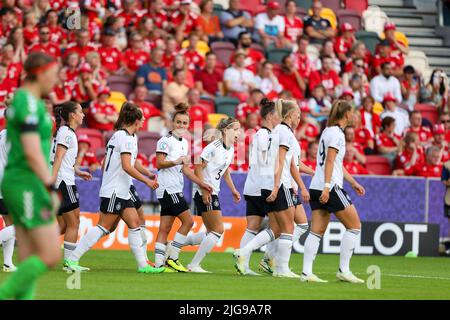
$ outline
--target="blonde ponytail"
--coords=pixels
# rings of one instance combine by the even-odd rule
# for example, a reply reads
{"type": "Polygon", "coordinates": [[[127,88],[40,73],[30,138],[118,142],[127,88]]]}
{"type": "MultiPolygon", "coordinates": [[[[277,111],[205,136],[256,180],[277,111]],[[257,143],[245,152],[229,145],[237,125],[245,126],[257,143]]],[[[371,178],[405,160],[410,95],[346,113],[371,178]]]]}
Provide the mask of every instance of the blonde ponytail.
{"type": "Polygon", "coordinates": [[[331,109],[327,123],[327,127],[329,127],[337,125],[339,120],[343,119],[345,115],[345,113],[351,110],[352,110],[352,105],[348,102],[344,100],[336,100],[333,104],[331,109]]]}
{"type": "Polygon", "coordinates": [[[288,100],[278,99],[276,103],[276,110],[281,119],[283,120],[293,111],[299,108],[296,102],[291,100],[288,100]]]}

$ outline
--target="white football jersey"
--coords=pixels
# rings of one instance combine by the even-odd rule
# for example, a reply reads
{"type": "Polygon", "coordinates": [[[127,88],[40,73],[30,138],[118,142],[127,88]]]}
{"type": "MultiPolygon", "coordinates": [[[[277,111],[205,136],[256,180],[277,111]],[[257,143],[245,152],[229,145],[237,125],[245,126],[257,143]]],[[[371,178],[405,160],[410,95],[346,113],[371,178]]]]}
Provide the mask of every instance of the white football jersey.
{"type": "MultiPolygon", "coordinates": [[[[158,182],[159,186],[156,192],[158,200],[162,198],[166,190],[169,194],[180,193],[183,191],[184,180],[182,171],[183,163],[169,168],[158,170],[158,182]]],[[[182,137],[178,138],[174,136],[170,133],[160,139],[157,144],[156,153],[161,153],[166,154],[166,161],[173,161],[188,154],[188,141],[182,137]]]]}
{"type": "MultiPolygon", "coordinates": [[[[203,174],[204,182],[210,185],[213,189],[212,194],[218,195],[220,188],[220,182],[223,175],[229,166],[232,162],[234,158],[234,147],[232,146],[228,149],[225,148],[225,146],[221,140],[215,140],[206,146],[203,150],[201,154],[201,159],[207,163],[206,167],[203,168],[203,174]]],[[[193,189],[194,196],[197,191],[202,194],[201,188],[196,184],[194,184],[193,189]]]]}
{"type": "MultiPolygon", "coordinates": [[[[8,130],[4,129],[0,132],[0,185],[3,178],[4,170],[6,166],[7,160],[7,145],[6,147],[7,139],[7,131],[8,130]]],[[[1,188],[0,189],[0,199],[4,198],[2,197],[1,188]]]]}
{"type": "Polygon", "coordinates": [[[74,168],[76,160],[78,153],[78,143],[76,134],[74,130],[68,126],[64,125],[59,128],[57,132],[56,136],[53,140],[51,159],[52,164],[54,162],[57,146],[59,145],[63,147],[67,150],[62,160],[60,168],[55,186],[58,187],[63,180],[67,185],[75,185],[75,172],[74,168]]]}
{"type": "Polygon", "coordinates": [[[249,153],[249,169],[244,187],[243,195],[254,196],[260,196],[262,185],[261,181],[265,179],[268,180],[270,185],[270,179],[273,179],[273,165],[269,162],[270,158],[268,153],[271,146],[272,137],[271,136],[271,130],[265,127],[263,127],[257,131],[253,137],[249,153]]]}
{"type": "Polygon", "coordinates": [[[332,175],[330,183],[332,188],[336,185],[343,189],[343,181],[344,177],[343,170],[343,162],[346,150],[346,145],[344,131],[338,126],[332,126],[325,129],[322,134],[319,143],[319,147],[317,153],[317,164],[315,173],[310,184],[310,188],[316,190],[323,190],[325,183],[325,164],[328,151],[329,148],[335,148],[338,152],[334,164],[332,175]]]}
{"type": "Polygon", "coordinates": [[[136,160],[138,149],[138,142],[136,134],[131,135],[125,129],[116,131],[110,139],[106,148],[106,152],[102,182],[100,190],[100,197],[111,198],[113,195],[118,198],[126,200],[130,199],[131,196],[129,190],[132,183],[132,177],[123,170],[121,160],[121,155],[127,153],[131,155],[131,165],[134,166],[136,160]]]}
{"type": "Polygon", "coordinates": [[[282,124],[277,125],[272,132],[272,140],[270,156],[271,157],[272,169],[271,180],[263,181],[264,187],[261,189],[272,190],[274,186],[275,167],[278,163],[279,148],[282,146],[287,149],[285,157],[284,165],[282,171],[280,182],[286,188],[292,188],[292,177],[290,172],[290,168],[292,159],[293,151],[293,144],[297,142],[295,136],[289,126],[284,123],[280,123],[282,124]]]}
{"type": "MultiPolygon", "coordinates": [[[[292,149],[292,161],[294,161],[296,168],[300,169],[301,153],[301,148],[299,143],[298,140],[293,144],[292,149]]],[[[292,186],[296,189],[298,189],[298,186],[292,177],[292,186]]]]}

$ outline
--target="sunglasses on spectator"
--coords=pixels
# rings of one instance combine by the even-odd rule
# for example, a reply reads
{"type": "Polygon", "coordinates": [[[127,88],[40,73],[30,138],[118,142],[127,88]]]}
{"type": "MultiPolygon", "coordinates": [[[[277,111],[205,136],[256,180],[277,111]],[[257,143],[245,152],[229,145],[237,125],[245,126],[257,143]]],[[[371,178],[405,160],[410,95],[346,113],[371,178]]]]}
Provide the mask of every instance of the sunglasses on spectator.
{"type": "Polygon", "coordinates": [[[51,33],[49,32],[40,32],[41,35],[48,35],[51,33]]]}
{"type": "Polygon", "coordinates": [[[443,123],[450,123],[450,119],[444,119],[440,121],[443,123]]]}
{"type": "Polygon", "coordinates": [[[358,68],[364,68],[364,65],[360,64],[359,64],[354,65],[358,68]]]}

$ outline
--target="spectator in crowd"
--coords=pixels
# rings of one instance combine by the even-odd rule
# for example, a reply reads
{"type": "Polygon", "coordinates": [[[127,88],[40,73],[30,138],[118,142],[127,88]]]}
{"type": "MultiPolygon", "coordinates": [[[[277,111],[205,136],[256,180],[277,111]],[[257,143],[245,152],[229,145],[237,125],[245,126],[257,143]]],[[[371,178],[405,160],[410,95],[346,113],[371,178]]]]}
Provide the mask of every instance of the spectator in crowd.
{"type": "Polygon", "coordinates": [[[118,10],[114,13],[114,16],[118,18],[123,20],[123,26],[127,29],[129,30],[134,28],[138,24],[139,20],[145,13],[143,10],[139,10],[138,5],[136,0],[124,0],[122,4],[122,8],[118,10]]]}
{"type": "Polygon", "coordinates": [[[312,117],[319,123],[326,121],[331,110],[332,105],[326,98],[326,92],[325,87],[321,84],[317,84],[312,91],[312,95],[308,102],[310,109],[310,116],[312,117]]]}
{"type": "Polygon", "coordinates": [[[321,85],[325,88],[327,97],[331,100],[335,97],[336,92],[339,88],[341,84],[341,81],[338,74],[333,68],[333,61],[332,57],[328,56],[321,57],[322,64],[322,68],[319,70],[313,71],[310,76],[309,85],[311,92],[317,85],[321,85]]]}
{"type": "Polygon", "coordinates": [[[368,170],[358,161],[357,157],[358,157],[356,149],[354,148],[350,145],[346,145],[346,152],[345,152],[343,164],[348,173],[352,175],[365,175],[369,174],[368,170]]]}
{"type": "Polygon", "coordinates": [[[55,106],[59,105],[65,102],[70,101],[71,97],[71,88],[68,84],[66,80],[67,78],[65,70],[61,68],[58,73],[58,81],[52,92],[49,94],[49,98],[52,104],[55,106]]]}
{"type": "Polygon", "coordinates": [[[314,170],[316,170],[317,160],[318,143],[317,141],[313,141],[308,143],[307,156],[305,160],[303,162],[304,164],[314,170]]]}
{"type": "Polygon", "coordinates": [[[12,8],[7,6],[4,6],[0,11],[0,42],[2,45],[5,44],[8,34],[18,23],[17,19],[18,17],[15,12],[14,8],[16,8],[17,7],[12,8]]]}
{"type": "Polygon", "coordinates": [[[234,65],[226,69],[224,73],[224,81],[226,90],[228,94],[237,97],[241,102],[247,99],[250,91],[255,88],[255,78],[252,72],[245,68],[245,62],[247,55],[244,50],[239,49],[235,52],[234,59],[234,65]]]}
{"type": "Polygon", "coordinates": [[[89,110],[89,116],[88,121],[90,129],[91,128],[97,129],[101,131],[111,131],[114,129],[114,125],[118,118],[118,113],[114,105],[107,101],[111,94],[109,87],[104,87],[99,90],[98,99],[92,101],[89,110]]]}
{"type": "Polygon", "coordinates": [[[410,122],[410,127],[406,128],[405,133],[409,132],[413,132],[417,134],[419,141],[422,146],[427,146],[431,143],[432,137],[432,133],[429,127],[425,126],[422,125],[422,116],[420,112],[418,111],[412,111],[410,114],[409,118],[410,122]]]}
{"type": "Polygon", "coordinates": [[[355,137],[354,140],[357,144],[361,146],[362,153],[369,155],[375,154],[375,136],[366,128],[362,122],[362,112],[355,112],[353,115],[353,121],[354,133],[355,137]]]}
{"type": "Polygon", "coordinates": [[[184,56],[180,53],[176,55],[167,73],[169,83],[173,81],[174,79],[174,72],[179,69],[184,70],[185,74],[185,84],[189,89],[194,87],[194,76],[193,71],[192,71],[188,68],[187,61],[184,56]]]}
{"type": "Polygon", "coordinates": [[[1,61],[6,68],[6,73],[4,81],[3,79],[3,84],[7,89],[9,93],[13,92],[19,85],[21,80],[21,76],[23,68],[22,63],[19,61],[15,60],[14,53],[14,47],[10,44],[6,44],[2,49],[1,61]]]}
{"type": "Polygon", "coordinates": [[[166,38],[165,43],[165,49],[163,57],[163,65],[165,68],[169,68],[171,66],[174,59],[177,54],[179,54],[179,48],[178,44],[176,40],[172,35],[168,35],[166,38]]]}
{"type": "Polygon", "coordinates": [[[395,133],[396,123],[395,125],[396,120],[392,117],[386,116],[382,121],[381,131],[376,138],[376,146],[379,153],[389,159],[392,164],[397,155],[400,149],[401,145],[401,137],[395,133]]]}
{"type": "Polygon", "coordinates": [[[359,142],[361,141],[356,141],[356,138],[355,129],[353,126],[349,126],[345,128],[345,137],[347,148],[347,152],[350,148],[353,152],[353,155],[351,159],[355,158],[355,160],[359,163],[364,165],[366,162],[366,158],[364,154],[364,145],[359,142]]]}
{"type": "Polygon", "coordinates": [[[417,167],[416,175],[423,177],[434,177],[436,178],[441,177],[441,173],[443,168],[443,163],[441,162],[440,149],[437,147],[433,146],[428,148],[426,152],[426,159],[425,163],[417,167]]]}
{"type": "Polygon", "coordinates": [[[406,43],[403,42],[403,41],[396,38],[396,27],[394,23],[390,22],[386,22],[384,26],[384,34],[386,39],[390,44],[393,53],[395,54],[406,55],[409,53],[409,49],[406,43]]]}
{"type": "Polygon", "coordinates": [[[161,96],[166,86],[167,76],[167,70],[161,67],[163,54],[163,50],[159,48],[154,48],[151,53],[151,59],[148,63],[143,65],[138,69],[137,74],[137,84],[140,85],[144,84],[149,92],[150,95],[155,96],[161,96]]]}
{"type": "Polygon", "coordinates": [[[200,38],[199,37],[196,33],[191,33],[189,36],[189,44],[187,48],[181,50],[179,53],[181,55],[185,58],[186,64],[189,70],[192,71],[199,70],[203,68],[205,63],[204,60],[203,56],[198,53],[197,48],[198,43],[200,38]]]}
{"type": "Polygon", "coordinates": [[[292,55],[287,55],[283,57],[282,62],[281,71],[278,77],[280,84],[283,88],[289,88],[289,89],[294,97],[299,100],[303,100],[305,96],[306,84],[305,80],[300,74],[298,70],[295,65],[292,55]]]}
{"type": "Polygon", "coordinates": [[[162,102],[162,110],[165,115],[166,119],[171,119],[171,116],[174,111],[174,106],[180,103],[187,103],[187,94],[189,90],[185,83],[186,81],[186,74],[185,70],[181,69],[176,69],[173,73],[173,81],[168,84],[164,91],[162,102]]]}
{"type": "Polygon", "coordinates": [[[295,135],[297,139],[300,143],[301,149],[304,153],[308,148],[308,146],[311,142],[316,141],[319,135],[319,129],[316,122],[310,117],[309,118],[310,108],[306,102],[300,103],[301,116],[299,124],[295,131],[295,135]]]}
{"type": "Polygon", "coordinates": [[[361,80],[361,85],[364,90],[364,91],[368,91],[370,86],[368,78],[365,71],[365,63],[363,58],[356,57],[352,59],[352,63],[348,65],[344,66],[345,70],[342,75],[342,84],[345,86],[351,86],[350,82],[354,76],[358,76],[361,80]],[[351,66],[350,70],[348,67],[351,66]]]}
{"type": "Polygon", "coordinates": [[[352,108],[356,108],[356,106],[354,100],[354,95],[351,87],[343,87],[342,92],[339,98],[340,100],[344,100],[346,101],[354,107],[352,108]]]}
{"type": "Polygon", "coordinates": [[[222,30],[226,39],[231,41],[237,44],[238,37],[243,31],[249,32],[253,25],[253,20],[249,13],[240,9],[240,0],[229,0],[229,8],[226,10],[221,12],[220,19],[222,30]]]}
{"type": "Polygon", "coordinates": [[[401,82],[401,90],[403,98],[403,103],[408,106],[409,111],[414,111],[414,106],[418,103],[420,96],[420,92],[421,88],[420,85],[421,81],[415,70],[413,66],[407,65],[403,70],[404,79],[401,82]]]}
{"type": "MultiPolygon", "coordinates": [[[[238,39],[238,43],[237,48],[244,51],[247,55],[247,58],[245,60],[245,67],[249,70],[256,74],[260,66],[265,60],[264,54],[258,50],[251,48],[252,42],[251,34],[246,31],[239,34],[238,39]]],[[[232,54],[230,60],[234,62],[234,54],[232,54]]]]}
{"type": "Polygon", "coordinates": [[[364,72],[367,77],[369,76],[372,61],[372,57],[371,53],[363,42],[358,41],[354,45],[351,50],[350,57],[346,62],[343,68],[343,72],[347,73],[354,69],[353,65],[356,59],[362,59],[363,61],[363,66],[359,72],[364,72]]]}
{"type": "Polygon", "coordinates": [[[353,27],[350,23],[345,22],[340,26],[341,34],[336,40],[334,46],[335,51],[339,60],[343,63],[347,61],[350,55],[351,50],[356,40],[354,33],[355,31],[353,27]]]}
{"type": "Polygon", "coordinates": [[[70,43],[68,44],[67,48],[64,53],[64,56],[68,56],[71,52],[76,52],[81,60],[83,62],[88,52],[94,51],[98,51],[95,47],[90,41],[89,31],[85,29],[81,29],[76,31],[76,42],[70,43]]]}
{"type": "Polygon", "coordinates": [[[183,39],[193,32],[199,33],[201,31],[201,27],[199,23],[198,15],[194,13],[191,9],[192,0],[181,0],[178,10],[175,10],[171,16],[170,20],[175,30],[175,36],[178,42],[181,43],[183,39]]]}
{"type": "Polygon", "coordinates": [[[408,113],[403,109],[398,107],[397,104],[398,100],[391,94],[389,93],[384,96],[383,103],[385,111],[380,115],[381,119],[389,116],[395,119],[396,126],[395,128],[395,132],[399,137],[404,133],[405,129],[409,127],[410,123],[408,113]]]}
{"type": "Polygon", "coordinates": [[[370,85],[370,92],[373,98],[378,102],[383,102],[385,95],[389,93],[395,97],[396,101],[400,102],[402,99],[400,82],[396,77],[392,76],[392,66],[390,62],[386,62],[382,64],[382,73],[376,76],[371,80],[370,85]]]}
{"type": "Polygon", "coordinates": [[[28,47],[35,43],[39,41],[39,36],[38,32],[36,16],[35,15],[32,11],[29,11],[24,14],[23,25],[23,33],[24,43],[26,47],[28,47]]]}
{"type": "Polygon", "coordinates": [[[201,14],[199,18],[199,22],[201,29],[201,35],[202,33],[201,39],[206,42],[210,43],[214,41],[218,41],[223,39],[224,35],[221,29],[218,17],[213,14],[214,4],[212,0],[203,0],[200,4],[201,14]]]}
{"type": "Polygon", "coordinates": [[[274,0],[269,0],[267,3],[267,11],[259,13],[255,18],[254,34],[254,38],[263,43],[266,48],[273,47],[281,48],[285,46],[286,41],[284,37],[285,29],[285,22],[283,17],[278,14],[280,6],[279,3],[274,0]]]}
{"type": "Polygon", "coordinates": [[[445,135],[445,128],[443,124],[436,124],[433,129],[433,137],[432,146],[438,147],[440,151],[441,157],[441,162],[444,163],[450,160],[450,155],[449,144],[447,140],[446,142],[445,135]]]}
{"type": "MultiPolygon", "coordinates": [[[[341,62],[338,58],[335,52],[334,45],[334,41],[332,40],[325,40],[320,51],[320,57],[329,56],[332,58],[333,62],[333,68],[331,68],[339,74],[341,71],[341,62]]],[[[316,59],[315,64],[315,69],[318,70],[322,69],[322,60],[320,59],[316,59]]]]}
{"type": "Polygon", "coordinates": [[[92,78],[92,69],[88,63],[83,63],[80,67],[79,72],[78,79],[74,86],[72,93],[72,99],[81,104],[84,109],[89,107],[91,101],[97,99],[98,91],[100,84],[92,78]]]}
{"type": "Polygon", "coordinates": [[[42,52],[47,54],[58,60],[61,56],[61,51],[59,47],[56,43],[50,41],[50,30],[48,26],[43,24],[39,28],[39,34],[38,32],[39,41],[32,44],[28,49],[28,53],[37,52],[42,52]]]}
{"type": "Polygon", "coordinates": [[[150,2],[150,7],[149,5],[147,17],[151,19],[154,23],[156,27],[163,30],[167,30],[169,26],[169,18],[166,10],[165,9],[165,5],[163,0],[154,0],[150,2]]]}
{"type": "Polygon", "coordinates": [[[280,84],[278,80],[273,71],[273,65],[270,61],[265,61],[262,65],[261,71],[260,71],[259,75],[255,77],[254,83],[256,88],[258,88],[270,99],[277,97],[278,93],[282,91],[283,87],[280,84]]]}
{"type": "Polygon", "coordinates": [[[353,101],[357,109],[361,108],[362,101],[367,95],[367,91],[365,85],[364,87],[364,82],[363,78],[359,75],[358,74],[354,74],[350,80],[349,87],[349,89],[352,93],[353,97],[353,101]]]}
{"type": "Polygon", "coordinates": [[[381,121],[379,116],[374,111],[374,107],[375,101],[372,96],[368,96],[363,99],[362,104],[362,108],[360,109],[361,119],[362,126],[363,126],[369,131],[372,138],[374,138],[378,133],[380,127],[381,129],[381,121]]]}
{"type": "Polygon", "coordinates": [[[67,44],[68,35],[64,28],[59,24],[58,23],[58,12],[52,9],[47,12],[45,16],[45,22],[47,26],[49,29],[50,37],[50,41],[53,43],[57,44],[61,48],[66,48],[67,44]]]}
{"type": "Polygon", "coordinates": [[[127,49],[123,55],[124,61],[125,72],[127,75],[134,76],[136,72],[142,65],[147,64],[150,60],[150,54],[144,49],[144,45],[142,37],[139,33],[133,32],[130,36],[130,48],[127,49]]]}
{"type": "Polygon", "coordinates": [[[426,85],[425,89],[422,94],[422,101],[425,103],[430,103],[435,105],[439,110],[444,110],[448,99],[449,99],[449,80],[445,72],[441,69],[435,69],[432,73],[429,83],[426,85]]]}
{"type": "Polygon", "coordinates": [[[443,125],[445,130],[445,140],[448,142],[450,142],[450,114],[446,111],[445,111],[440,114],[438,123],[443,125]]]}
{"type": "Polygon", "coordinates": [[[395,170],[393,171],[393,175],[405,176],[409,176],[413,175],[418,167],[422,165],[425,161],[425,157],[423,149],[420,144],[419,139],[416,133],[412,132],[405,133],[402,143],[402,147],[403,151],[399,153],[395,161],[395,170]]]}
{"type": "Polygon", "coordinates": [[[402,55],[398,53],[394,54],[392,51],[391,45],[387,39],[380,41],[377,47],[377,53],[374,57],[372,61],[373,75],[379,75],[382,71],[382,67],[384,63],[390,63],[392,67],[392,74],[399,77],[402,75],[404,60],[402,55]]]}
{"type": "Polygon", "coordinates": [[[20,27],[13,27],[15,28],[11,29],[8,37],[7,44],[12,45],[14,49],[14,53],[13,60],[14,62],[23,63],[25,60],[27,55],[24,40],[23,29],[20,27]]]}
{"type": "Polygon", "coordinates": [[[246,121],[246,118],[249,113],[255,113],[259,114],[260,107],[259,106],[261,101],[264,97],[264,96],[263,92],[259,89],[253,89],[250,93],[249,97],[247,101],[239,104],[236,108],[235,115],[236,113],[236,117],[240,122],[242,126],[244,126],[246,121]]]}
{"type": "Polygon", "coordinates": [[[311,38],[311,44],[319,45],[323,44],[326,39],[331,39],[335,36],[335,32],[332,27],[330,21],[321,17],[320,14],[322,10],[323,6],[321,1],[315,0],[312,6],[312,16],[309,16],[305,19],[304,26],[306,34],[311,38]]]}
{"type": "Polygon", "coordinates": [[[188,109],[190,119],[189,130],[193,133],[194,127],[198,128],[202,128],[202,130],[211,126],[208,123],[208,115],[209,113],[206,107],[200,104],[200,91],[194,88],[189,90],[187,94],[189,107],[189,111],[188,109]]]}
{"type": "Polygon", "coordinates": [[[222,76],[216,70],[217,59],[216,54],[211,51],[206,54],[205,61],[205,66],[202,70],[198,70],[195,74],[194,78],[195,82],[195,87],[200,93],[201,97],[210,99],[214,99],[216,95],[221,95],[223,92],[223,87],[222,76]]]}
{"type": "Polygon", "coordinates": [[[110,75],[118,73],[121,67],[124,67],[124,57],[121,50],[116,47],[116,35],[114,31],[110,29],[105,29],[102,34],[102,44],[98,50],[99,56],[100,54],[101,60],[102,68],[110,75]]]}
{"type": "Polygon", "coordinates": [[[100,0],[83,0],[80,2],[82,6],[86,12],[88,17],[90,21],[94,21],[98,19],[102,19],[105,14],[105,11],[104,2],[100,0]]]}
{"type": "Polygon", "coordinates": [[[299,38],[303,35],[303,20],[297,16],[297,6],[295,0],[288,0],[285,4],[285,14],[284,18],[285,26],[284,36],[285,40],[285,46],[289,47],[293,47],[297,42],[299,38]]]}
{"type": "Polygon", "coordinates": [[[152,123],[153,118],[157,117],[161,117],[161,111],[154,105],[146,100],[148,95],[148,91],[144,85],[136,86],[134,90],[134,96],[131,102],[135,104],[142,110],[144,118],[144,122],[141,129],[143,131],[148,131],[149,127],[149,123],[152,123]]]}
{"type": "Polygon", "coordinates": [[[72,86],[75,84],[78,78],[79,72],[79,68],[80,60],[78,54],[79,53],[73,52],[71,53],[65,57],[64,62],[64,66],[63,68],[66,74],[66,80],[69,85],[72,86]]]}
{"type": "Polygon", "coordinates": [[[96,171],[100,169],[101,165],[94,153],[91,151],[89,151],[91,144],[89,137],[85,134],[83,134],[78,136],[78,154],[76,164],[81,167],[87,167],[91,173],[96,171]]]}
{"type": "Polygon", "coordinates": [[[298,39],[298,50],[294,53],[292,55],[295,67],[307,85],[308,85],[310,76],[315,69],[313,62],[309,57],[307,53],[307,48],[309,44],[309,36],[304,35],[298,39]]]}
{"type": "Polygon", "coordinates": [[[101,86],[106,86],[107,84],[108,73],[102,68],[102,64],[100,54],[96,51],[90,51],[86,56],[86,61],[90,66],[92,69],[92,76],[93,80],[97,81],[101,86]]]}
{"type": "Polygon", "coordinates": [[[4,63],[0,63],[0,127],[3,128],[5,124],[4,117],[4,109],[6,108],[5,104],[8,99],[8,96],[12,95],[12,93],[4,80],[7,78],[7,67],[4,63]]]}
{"type": "MultiPolygon", "coordinates": [[[[258,129],[259,131],[259,126],[260,118],[258,113],[248,113],[246,117],[246,119],[244,127],[245,130],[254,130],[255,133],[258,129]]],[[[246,148],[247,151],[250,149],[246,148]]]]}

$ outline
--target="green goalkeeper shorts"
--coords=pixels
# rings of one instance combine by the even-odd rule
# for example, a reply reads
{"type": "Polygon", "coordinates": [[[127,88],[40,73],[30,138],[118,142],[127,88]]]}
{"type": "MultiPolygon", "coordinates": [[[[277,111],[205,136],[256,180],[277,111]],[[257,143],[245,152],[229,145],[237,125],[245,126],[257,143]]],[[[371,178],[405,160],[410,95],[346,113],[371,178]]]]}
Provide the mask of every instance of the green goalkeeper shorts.
{"type": "Polygon", "coordinates": [[[28,175],[27,179],[20,179],[16,176],[9,175],[5,173],[2,184],[2,191],[5,204],[13,220],[14,224],[22,227],[26,229],[31,229],[50,224],[54,222],[54,216],[52,213],[52,204],[50,194],[37,176],[33,175],[28,175]]]}

